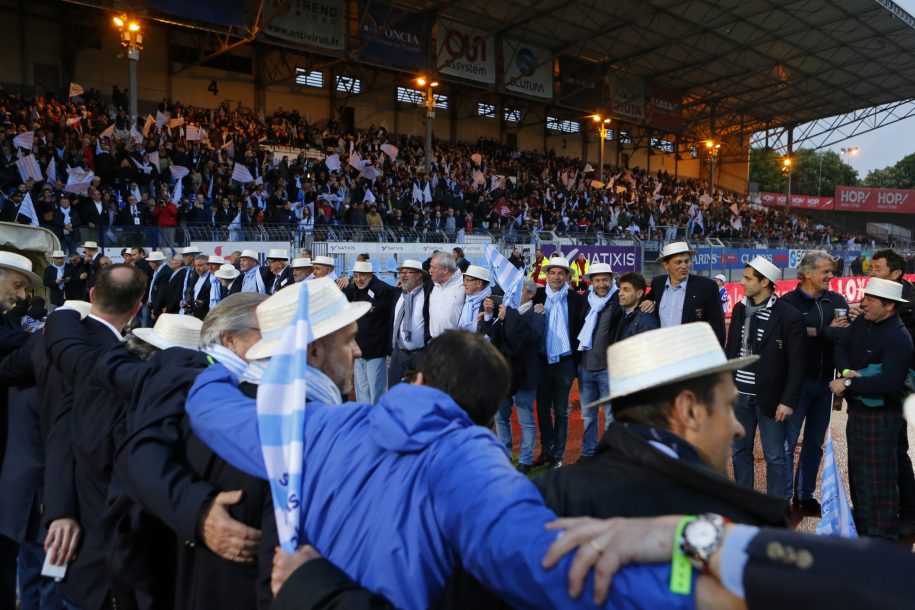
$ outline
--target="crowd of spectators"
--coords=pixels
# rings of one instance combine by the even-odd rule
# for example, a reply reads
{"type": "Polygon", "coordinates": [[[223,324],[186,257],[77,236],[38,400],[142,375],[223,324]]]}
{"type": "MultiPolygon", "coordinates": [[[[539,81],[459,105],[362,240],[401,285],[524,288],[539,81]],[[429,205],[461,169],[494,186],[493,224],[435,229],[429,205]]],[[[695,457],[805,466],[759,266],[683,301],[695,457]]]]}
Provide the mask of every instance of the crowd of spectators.
{"type": "Polygon", "coordinates": [[[94,229],[101,225],[160,227],[173,242],[177,225],[211,225],[224,231],[219,239],[233,239],[232,230],[263,224],[286,226],[308,232],[332,225],[363,226],[370,233],[386,227],[441,231],[447,237],[488,230],[547,231],[663,240],[715,237],[731,240],[777,240],[815,244],[862,243],[864,239],[796,214],[749,204],[744,196],[717,190],[709,192],[704,182],[676,178],[665,172],[606,168],[602,175],[580,159],[557,156],[554,152],[523,151],[492,141],[435,144],[430,174],[426,176],[424,143],[420,138],[391,134],[383,125],[347,134],[335,120],[310,122],[297,111],[278,110],[266,117],[225,103],[209,110],[163,99],[154,115],[141,116],[132,128],[124,107],[125,94],[115,88],[108,103],[94,89],[66,103],[37,95],[0,94],[0,175],[4,196],[0,220],[30,222],[19,209],[28,191],[41,224],[53,229],[71,251],[78,239],[67,226],[94,229]],[[320,155],[274,156],[270,144],[319,151],[320,155]],[[27,178],[19,158],[34,154],[41,175],[27,178]],[[31,152],[14,145],[13,137],[34,130],[31,152]],[[232,180],[238,163],[250,174],[250,183],[232,180]],[[92,171],[88,185],[66,186],[92,171]]]}

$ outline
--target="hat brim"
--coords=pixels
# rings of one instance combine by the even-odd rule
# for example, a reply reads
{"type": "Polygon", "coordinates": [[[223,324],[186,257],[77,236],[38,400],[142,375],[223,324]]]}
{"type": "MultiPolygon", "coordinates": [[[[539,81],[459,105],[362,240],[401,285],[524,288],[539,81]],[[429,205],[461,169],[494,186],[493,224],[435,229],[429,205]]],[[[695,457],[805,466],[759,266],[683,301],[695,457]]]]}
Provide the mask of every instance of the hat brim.
{"type": "Polygon", "coordinates": [[[866,288],[863,290],[863,294],[877,298],[888,300],[899,303],[904,304],[908,304],[909,302],[907,299],[900,297],[899,298],[886,295],[878,294],[872,292],[868,292],[866,288]]]}
{"type": "Polygon", "coordinates": [[[198,351],[198,347],[196,344],[192,345],[180,344],[166,340],[155,333],[153,328],[136,328],[131,331],[134,336],[141,340],[162,350],[176,347],[198,351]]]}
{"type": "Polygon", "coordinates": [[[697,251],[693,250],[683,251],[674,253],[664,256],[659,257],[656,261],[657,263],[661,263],[669,258],[682,254],[688,254],[692,257],[697,255],[697,251]]]}
{"type": "Polygon", "coordinates": [[[615,392],[611,389],[610,394],[595,401],[581,407],[583,409],[603,404],[619,398],[627,396],[650,389],[718,373],[733,371],[743,368],[758,361],[759,355],[753,355],[747,357],[732,359],[718,366],[704,369],[670,379],[665,379],[658,383],[653,381],[644,383],[644,386],[637,386],[624,392],[615,392]]]}
{"type": "Polygon", "coordinates": [[[43,285],[42,278],[33,272],[24,270],[24,269],[11,265],[0,263],[0,269],[18,272],[19,273],[29,278],[31,284],[31,288],[36,289],[40,289],[43,285]]]}
{"type": "Polygon", "coordinates": [[[592,276],[603,275],[608,275],[612,276],[614,272],[610,271],[600,271],[602,272],[590,273],[583,275],[583,279],[586,281],[591,281],[592,276]]]}
{"type": "MultiPolygon", "coordinates": [[[[347,304],[346,308],[338,314],[324,322],[313,327],[314,340],[324,337],[356,321],[371,310],[371,302],[353,302],[347,304]]],[[[282,336],[267,340],[262,339],[256,343],[245,353],[244,358],[248,360],[258,360],[274,356],[282,341],[282,336]]]]}
{"type": "Polygon", "coordinates": [[[547,272],[552,268],[560,268],[565,270],[569,272],[571,272],[571,267],[569,266],[554,264],[550,265],[546,265],[542,267],[543,272],[547,272]]]}

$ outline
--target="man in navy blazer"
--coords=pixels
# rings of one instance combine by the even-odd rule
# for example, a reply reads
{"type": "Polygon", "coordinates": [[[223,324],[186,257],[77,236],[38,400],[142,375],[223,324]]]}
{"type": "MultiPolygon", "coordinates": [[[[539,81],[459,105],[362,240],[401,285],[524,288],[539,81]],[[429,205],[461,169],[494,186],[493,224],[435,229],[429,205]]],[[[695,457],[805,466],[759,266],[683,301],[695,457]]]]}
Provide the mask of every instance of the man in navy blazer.
{"type": "Polygon", "coordinates": [[[644,313],[658,312],[661,327],[700,321],[709,323],[715,332],[721,345],[725,345],[725,325],[718,287],[714,280],[696,275],[690,274],[691,260],[695,253],[686,242],[676,242],[665,245],[658,260],[667,271],[667,275],[653,278],[648,299],[639,307],[644,313]]]}

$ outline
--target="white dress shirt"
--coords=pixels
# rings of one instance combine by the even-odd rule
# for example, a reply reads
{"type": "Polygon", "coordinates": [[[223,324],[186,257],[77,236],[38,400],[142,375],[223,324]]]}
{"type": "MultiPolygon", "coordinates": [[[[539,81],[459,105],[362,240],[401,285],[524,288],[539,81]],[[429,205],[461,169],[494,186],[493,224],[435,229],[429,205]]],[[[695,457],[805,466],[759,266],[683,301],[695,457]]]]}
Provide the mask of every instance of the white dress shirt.
{"type": "MultiPolygon", "coordinates": [[[[425,330],[425,324],[423,313],[425,297],[425,293],[420,285],[418,293],[413,298],[413,314],[412,327],[413,333],[410,341],[407,341],[403,332],[403,327],[407,325],[405,320],[400,329],[394,329],[395,332],[400,332],[404,349],[413,350],[422,348],[425,344],[424,338],[425,330]]],[[[395,306],[394,320],[397,320],[398,313],[403,306],[403,295],[402,292],[395,306]]]]}
{"type": "Polygon", "coordinates": [[[443,284],[435,284],[430,295],[429,324],[431,337],[437,337],[447,330],[457,328],[463,307],[465,298],[463,282],[463,274],[457,269],[450,279],[443,284]]]}

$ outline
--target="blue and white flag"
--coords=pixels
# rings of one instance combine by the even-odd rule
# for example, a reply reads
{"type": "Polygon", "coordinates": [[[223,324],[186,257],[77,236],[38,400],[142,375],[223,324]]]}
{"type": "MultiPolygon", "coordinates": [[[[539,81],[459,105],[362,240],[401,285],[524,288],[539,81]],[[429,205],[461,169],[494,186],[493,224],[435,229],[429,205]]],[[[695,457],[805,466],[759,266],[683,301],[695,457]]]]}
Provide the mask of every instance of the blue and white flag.
{"type": "Polygon", "coordinates": [[[523,276],[520,270],[512,264],[491,244],[487,244],[485,254],[491,275],[504,292],[503,303],[508,307],[519,309],[521,302],[521,289],[523,276]]]}
{"type": "Polygon", "coordinates": [[[821,535],[836,535],[848,538],[858,538],[857,533],[847,496],[837,469],[830,429],[827,433],[822,482],[822,515],[815,533],[821,535]]]}
{"type": "Polygon", "coordinates": [[[302,492],[302,475],[304,448],[304,421],[306,397],[307,349],[313,335],[308,315],[308,289],[301,289],[298,309],[292,322],[284,331],[277,353],[271,358],[261,379],[257,394],[257,408],[260,439],[265,464],[271,488],[280,545],[285,552],[295,552],[300,543],[302,492]]]}

